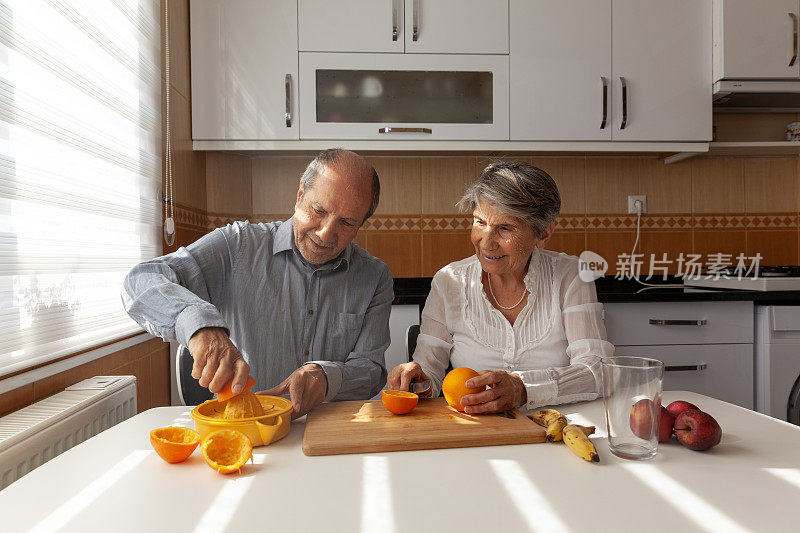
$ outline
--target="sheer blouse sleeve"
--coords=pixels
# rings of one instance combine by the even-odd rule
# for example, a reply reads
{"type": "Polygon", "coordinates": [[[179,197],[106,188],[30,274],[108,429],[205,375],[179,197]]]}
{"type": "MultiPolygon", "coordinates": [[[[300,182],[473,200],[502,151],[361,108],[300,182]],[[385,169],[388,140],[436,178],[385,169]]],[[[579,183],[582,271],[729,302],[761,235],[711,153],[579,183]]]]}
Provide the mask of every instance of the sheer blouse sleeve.
{"type": "Polygon", "coordinates": [[[533,409],[546,405],[553,405],[593,400],[602,395],[602,379],[600,371],[601,358],[613,356],[614,346],[606,340],[606,333],[602,315],[603,307],[597,300],[594,283],[580,280],[576,264],[565,277],[561,289],[561,315],[567,340],[566,354],[570,361],[569,366],[528,371],[514,372],[522,378],[528,397],[524,408],[533,409]]]}
{"type": "Polygon", "coordinates": [[[446,326],[446,303],[448,298],[456,298],[457,294],[446,294],[438,276],[434,276],[429,294],[422,313],[420,332],[412,359],[419,364],[431,381],[431,397],[437,397],[441,391],[441,387],[449,362],[453,341],[452,331],[446,326]]]}

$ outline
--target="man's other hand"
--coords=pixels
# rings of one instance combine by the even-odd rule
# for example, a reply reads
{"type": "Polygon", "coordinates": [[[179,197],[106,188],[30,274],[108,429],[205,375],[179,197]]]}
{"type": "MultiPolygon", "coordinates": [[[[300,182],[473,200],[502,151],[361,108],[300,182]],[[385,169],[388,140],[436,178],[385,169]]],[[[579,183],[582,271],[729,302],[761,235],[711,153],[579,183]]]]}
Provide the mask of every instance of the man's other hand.
{"type": "Polygon", "coordinates": [[[191,376],[198,380],[200,385],[207,388],[213,393],[217,393],[232,379],[232,393],[237,394],[242,391],[249,375],[250,368],[239,351],[230,340],[225,330],[221,328],[212,327],[199,329],[190,339],[188,349],[194,360],[191,376]]]}
{"type": "Polygon", "coordinates": [[[289,394],[293,405],[292,420],[306,414],[324,401],[327,390],[327,378],[322,368],[318,364],[311,363],[302,366],[295,371],[279,385],[271,389],[259,392],[259,394],[278,396],[289,394]]]}

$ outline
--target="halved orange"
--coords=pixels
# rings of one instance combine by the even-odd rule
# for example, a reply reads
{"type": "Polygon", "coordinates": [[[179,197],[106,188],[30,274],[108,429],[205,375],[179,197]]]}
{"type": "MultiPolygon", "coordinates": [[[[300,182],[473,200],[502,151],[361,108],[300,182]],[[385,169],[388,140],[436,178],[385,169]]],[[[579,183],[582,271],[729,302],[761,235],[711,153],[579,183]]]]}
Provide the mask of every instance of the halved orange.
{"type": "Polygon", "coordinates": [[[211,468],[222,474],[229,474],[240,470],[248,460],[252,458],[252,444],[245,434],[235,430],[227,429],[222,429],[209,434],[202,443],[201,450],[205,461],[211,468]]]}
{"type": "Polygon", "coordinates": [[[442,384],[442,392],[448,404],[460,412],[464,412],[464,407],[461,403],[461,398],[466,395],[483,391],[486,387],[474,388],[470,388],[465,385],[466,381],[478,375],[475,370],[465,367],[459,367],[451,370],[445,377],[442,384]]]}
{"type": "Polygon", "coordinates": [[[398,415],[405,414],[411,411],[416,407],[419,398],[417,394],[411,392],[398,390],[383,390],[381,395],[383,405],[391,412],[398,415]]]}
{"type": "Polygon", "coordinates": [[[153,429],[150,433],[150,441],[152,446],[158,455],[168,463],[176,463],[184,461],[191,455],[200,442],[200,437],[198,433],[191,429],[171,426],[169,427],[153,429]]]}
{"type": "MultiPolygon", "coordinates": [[[[231,388],[234,380],[229,381],[217,395],[217,399],[220,401],[224,401],[229,399],[236,395],[232,392],[231,388]]],[[[242,392],[243,392],[253,387],[256,383],[255,379],[249,376],[246,382],[242,392]]]]}

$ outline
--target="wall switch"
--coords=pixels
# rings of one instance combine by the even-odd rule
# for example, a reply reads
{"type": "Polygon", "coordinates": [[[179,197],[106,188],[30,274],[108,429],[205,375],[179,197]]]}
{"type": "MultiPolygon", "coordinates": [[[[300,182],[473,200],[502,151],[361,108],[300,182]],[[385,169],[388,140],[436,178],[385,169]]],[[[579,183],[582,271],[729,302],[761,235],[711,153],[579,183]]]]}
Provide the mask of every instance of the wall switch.
{"type": "Polygon", "coordinates": [[[628,195],[628,214],[636,214],[637,212],[636,206],[635,204],[637,200],[641,202],[641,213],[643,214],[647,212],[646,195],[628,195]]]}

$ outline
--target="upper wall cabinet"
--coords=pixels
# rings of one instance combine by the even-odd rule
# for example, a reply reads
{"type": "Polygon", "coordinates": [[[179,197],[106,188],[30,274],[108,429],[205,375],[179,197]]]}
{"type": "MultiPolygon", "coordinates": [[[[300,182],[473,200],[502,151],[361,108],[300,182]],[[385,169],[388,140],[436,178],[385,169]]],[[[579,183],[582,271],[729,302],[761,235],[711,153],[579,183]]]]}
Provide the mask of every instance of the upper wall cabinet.
{"type": "Polygon", "coordinates": [[[726,79],[770,78],[775,79],[796,78],[800,77],[800,57],[798,57],[798,17],[800,17],[800,0],[773,0],[765,1],[743,0],[714,0],[714,81],[726,79]]]}
{"type": "Polygon", "coordinates": [[[299,50],[313,52],[361,52],[495,54],[508,54],[508,0],[298,0],[299,50]]]}
{"type": "Polygon", "coordinates": [[[190,8],[192,108],[192,138],[197,140],[299,139],[296,91],[298,65],[296,0],[192,0],[190,8]]]}
{"type": "Polygon", "coordinates": [[[577,141],[617,140],[636,141],[706,141],[711,139],[712,104],[711,85],[711,54],[702,52],[711,49],[711,3],[694,0],[573,0],[569,2],[554,2],[547,0],[511,0],[510,19],[510,140],[554,140],[577,141]]]}

